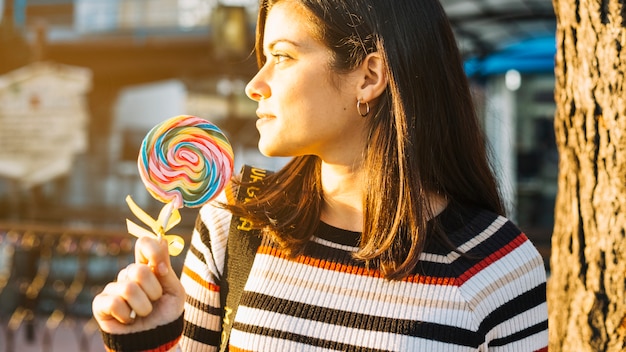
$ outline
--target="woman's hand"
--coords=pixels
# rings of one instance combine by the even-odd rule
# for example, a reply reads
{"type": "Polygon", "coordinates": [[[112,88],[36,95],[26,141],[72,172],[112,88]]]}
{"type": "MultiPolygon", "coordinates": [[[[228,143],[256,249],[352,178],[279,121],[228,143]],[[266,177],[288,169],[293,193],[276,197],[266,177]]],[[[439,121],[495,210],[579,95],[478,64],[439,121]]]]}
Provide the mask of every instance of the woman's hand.
{"type": "Polygon", "coordinates": [[[172,268],[166,241],[148,237],[141,237],[135,243],[135,254],[136,262],[128,266],[118,274],[117,281],[109,283],[100,294],[95,297],[92,303],[93,315],[102,330],[112,334],[125,334],[133,332],[144,331],[169,323],[175,320],[182,314],[185,297],[184,288],[172,268]]]}

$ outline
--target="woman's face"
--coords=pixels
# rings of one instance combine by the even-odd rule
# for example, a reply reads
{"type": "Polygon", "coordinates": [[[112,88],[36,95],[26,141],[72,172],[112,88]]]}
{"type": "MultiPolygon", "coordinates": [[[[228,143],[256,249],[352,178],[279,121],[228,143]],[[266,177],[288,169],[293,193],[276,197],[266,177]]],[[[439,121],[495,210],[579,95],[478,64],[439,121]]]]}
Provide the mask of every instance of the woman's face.
{"type": "Polygon", "coordinates": [[[302,6],[290,1],[276,3],[269,11],[264,31],[263,53],[266,59],[264,65],[246,87],[246,94],[252,99],[258,102],[257,114],[259,118],[256,124],[260,134],[259,149],[266,156],[286,156],[317,155],[327,162],[338,162],[353,163],[362,153],[365,141],[365,120],[358,113],[356,109],[358,83],[356,73],[339,74],[331,71],[332,52],[312,36],[310,20],[302,6]]]}

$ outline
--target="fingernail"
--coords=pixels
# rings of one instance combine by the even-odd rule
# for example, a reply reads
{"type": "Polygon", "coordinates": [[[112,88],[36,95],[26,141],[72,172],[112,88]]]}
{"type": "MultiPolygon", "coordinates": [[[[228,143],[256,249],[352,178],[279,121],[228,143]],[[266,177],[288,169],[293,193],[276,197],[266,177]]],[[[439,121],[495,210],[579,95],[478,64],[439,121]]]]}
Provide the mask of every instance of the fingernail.
{"type": "Polygon", "coordinates": [[[162,276],[166,275],[168,272],[169,271],[167,265],[164,263],[160,263],[158,266],[158,273],[162,276]]]}

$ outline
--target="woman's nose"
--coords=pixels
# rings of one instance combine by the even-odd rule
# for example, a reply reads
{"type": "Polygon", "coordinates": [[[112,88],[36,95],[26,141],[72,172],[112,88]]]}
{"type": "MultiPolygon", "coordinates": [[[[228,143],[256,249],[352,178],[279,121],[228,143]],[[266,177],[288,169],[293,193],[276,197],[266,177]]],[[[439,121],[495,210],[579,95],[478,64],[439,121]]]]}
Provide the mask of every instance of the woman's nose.
{"type": "Polygon", "coordinates": [[[266,83],[261,80],[259,76],[260,72],[250,80],[246,86],[245,91],[247,96],[251,99],[255,101],[260,101],[260,100],[269,98],[271,94],[270,88],[266,83]]]}

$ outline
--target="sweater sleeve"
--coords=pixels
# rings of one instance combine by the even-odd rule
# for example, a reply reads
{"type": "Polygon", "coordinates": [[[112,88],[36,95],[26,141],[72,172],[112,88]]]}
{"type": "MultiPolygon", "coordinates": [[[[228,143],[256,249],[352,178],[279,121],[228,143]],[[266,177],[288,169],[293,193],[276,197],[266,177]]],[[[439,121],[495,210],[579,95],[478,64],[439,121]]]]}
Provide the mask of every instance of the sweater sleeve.
{"type": "Polygon", "coordinates": [[[152,330],[126,334],[108,334],[102,330],[102,337],[105,348],[108,352],[117,351],[133,351],[156,352],[166,352],[175,347],[180,338],[183,327],[183,317],[182,314],[179,318],[172,322],[158,327],[152,330]]]}
{"type": "Polygon", "coordinates": [[[495,220],[502,223],[501,227],[481,242],[480,247],[485,248],[484,257],[461,276],[461,290],[475,313],[477,328],[486,337],[481,350],[490,351],[505,351],[520,352],[547,351],[548,337],[548,328],[546,296],[546,273],[542,257],[523,232],[510,222],[501,217],[495,220]]]}
{"type": "MultiPolygon", "coordinates": [[[[187,254],[181,275],[181,281],[187,294],[185,306],[183,335],[180,344],[183,351],[216,351],[220,343],[222,324],[222,310],[220,300],[220,282],[223,272],[227,240],[232,214],[216,205],[210,204],[201,208],[197,218],[189,250],[187,254]]],[[[218,199],[219,202],[225,199],[218,199]]]]}

